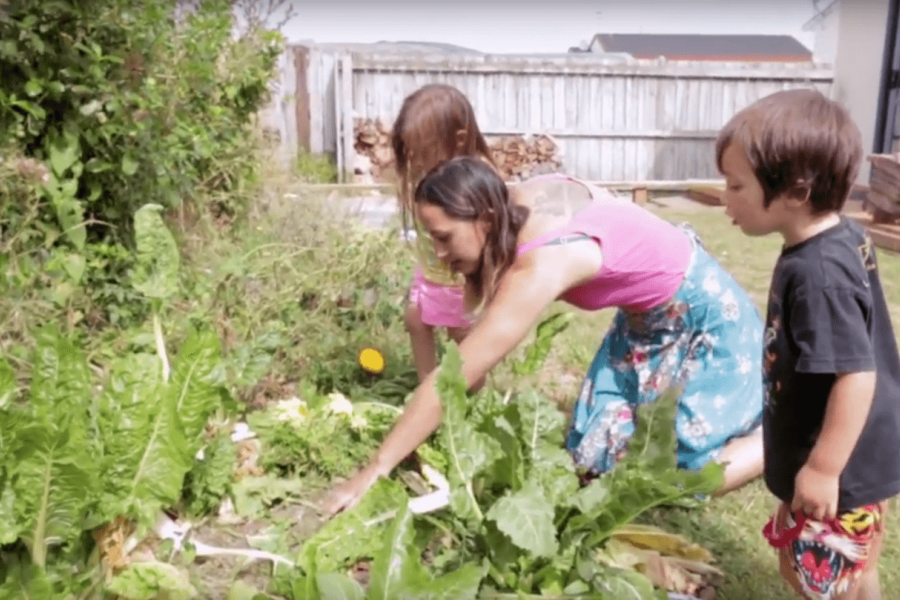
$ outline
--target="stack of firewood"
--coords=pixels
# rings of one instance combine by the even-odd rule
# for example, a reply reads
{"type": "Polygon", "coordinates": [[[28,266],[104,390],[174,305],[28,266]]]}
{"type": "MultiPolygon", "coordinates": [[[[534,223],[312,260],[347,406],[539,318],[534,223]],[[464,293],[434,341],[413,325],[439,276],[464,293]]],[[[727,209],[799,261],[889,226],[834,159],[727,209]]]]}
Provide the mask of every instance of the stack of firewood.
{"type": "Polygon", "coordinates": [[[507,180],[516,181],[524,180],[536,175],[563,171],[563,166],[558,145],[553,138],[544,134],[533,136],[504,136],[492,139],[489,144],[495,162],[507,180]]]}
{"type": "Polygon", "coordinates": [[[356,118],[354,125],[356,162],[354,166],[354,180],[360,183],[370,183],[389,180],[394,169],[394,158],[390,138],[391,124],[384,119],[368,119],[356,118]]]}
{"type": "MultiPolygon", "coordinates": [[[[504,177],[511,181],[520,181],[542,173],[559,172],[564,170],[559,146],[553,138],[544,134],[532,136],[511,135],[488,138],[490,150],[497,165],[504,177]]],[[[390,142],[390,123],[384,119],[368,119],[356,118],[354,126],[356,160],[354,166],[354,180],[359,183],[370,183],[390,181],[393,177],[395,165],[390,142]]]]}
{"type": "Polygon", "coordinates": [[[869,186],[867,197],[868,203],[874,210],[876,222],[895,222],[900,216],[900,153],[894,154],[874,154],[867,157],[872,164],[869,186]]]}

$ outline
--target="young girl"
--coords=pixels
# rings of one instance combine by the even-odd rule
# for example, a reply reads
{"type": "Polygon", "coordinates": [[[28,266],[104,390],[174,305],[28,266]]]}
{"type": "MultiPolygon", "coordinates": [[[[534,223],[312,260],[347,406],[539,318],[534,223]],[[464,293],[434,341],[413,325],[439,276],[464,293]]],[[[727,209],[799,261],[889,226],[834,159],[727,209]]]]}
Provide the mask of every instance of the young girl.
{"type": "MultiPolygon", "coordinates": [[[[409,289],[405,320],[410,337],[414,363],[421,382],[436,366],[435,328],[445,327],[450,338],[459,343],[464,339],[472,322],[464,303],[464,278],[436,258],[433,241],[412,214],[412,191],[423,175],[440,163],[459,155],[475,155],[496,169],[488,145],[477,124],[473,108],[467,98],[456,88],[443,84],[428,84],[406,97],[392,129],[392,143],[398,175],[401,211],[405,227],[416,231],[415,251],[418,263],[409,289]]],[[[552,174],[534,178],[516,186],[515,193],[533,197],[535,202],[545,203],[547,198],[556,198],[556,204],[564,210],[572,211],[597,198],[610,196],[606,193],[565,175],[552,174]]],[[[482,379],[474,387],[482,386],[482,379]]]]}
{"type": "MultiPolygon", "coordinates": [[[[464,376],[470,386],[503,360],[525,337],[547,307],[558,298],[589,311],[615,306],[620,309],[586,376],[566,444],[576,462],[594,474],[608,471],[623,453],[634,430],[634,407],[653,401],[671,384],[683,387],[676,418],[678,465],[693,470],[714,459],[727,463],[723,491],[735,488],[761,472],[762,448],[759,426],[762,408],[761,369],[762,328],[760,316],[745,292],[702,247],[692,231],[669,223],[631,202],[610,199],[591,203],[571,214],[550,197],[541,202],[509,191],[493,168],[479,158],[462,156],[441,164],[421,181],[414,196],[416,214],[433,241],[436,257],[465,279],[466,293],[484,308],[478,320],[460,346],[464,376]]],[[[433,370],[417,388],[402,417],[367,467],[333,491],[326,508],[333,512],[354,504],[378,477],[388,473],[440,425],[441,411],[433,370]]]]}

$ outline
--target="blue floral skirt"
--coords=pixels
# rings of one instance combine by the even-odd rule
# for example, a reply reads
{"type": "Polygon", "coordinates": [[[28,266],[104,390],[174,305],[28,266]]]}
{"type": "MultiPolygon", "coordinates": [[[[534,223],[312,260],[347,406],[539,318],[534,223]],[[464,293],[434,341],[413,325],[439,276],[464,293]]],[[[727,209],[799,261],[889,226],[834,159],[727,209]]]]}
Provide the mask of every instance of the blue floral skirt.
{"type": "Polygon", "coordinates": [[[691,238],[694,248],[683,282],[671,301],[642,314],[619,310],[589,369],[576,404],[566,444],[576,463],[595,475],[611,470],[623,453],[634,430],[635,406],[655,401],[670,385],[680,385],[683,391],[676,414],[677,450],[678,467],[697,470],[717,456],[727,442],[758,427],[761,421],[763,402],[761,366],[763,325],[755,305],[739,285],[704,248],[691,228],[682,226],[691,238]]]}

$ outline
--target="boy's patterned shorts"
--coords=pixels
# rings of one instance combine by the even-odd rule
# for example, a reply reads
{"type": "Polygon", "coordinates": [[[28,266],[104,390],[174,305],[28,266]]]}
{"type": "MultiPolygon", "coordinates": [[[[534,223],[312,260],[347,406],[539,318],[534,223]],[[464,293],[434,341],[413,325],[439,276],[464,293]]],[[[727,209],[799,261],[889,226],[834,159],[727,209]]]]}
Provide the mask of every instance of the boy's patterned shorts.
{"type": "Polygon", "coordinates": [[[887,506],[886,501],[878,504],[871,504],[841,513],[836,517],[818,521],[799,513],[791,513],[789,505],[783,503],[762,531],[772,546],[778,549],[782,574],[795,589],[809,599],[818,600],[829,600],[849,590],[868,567],[875,568],[884,528],[884,516],[887,506]]]}

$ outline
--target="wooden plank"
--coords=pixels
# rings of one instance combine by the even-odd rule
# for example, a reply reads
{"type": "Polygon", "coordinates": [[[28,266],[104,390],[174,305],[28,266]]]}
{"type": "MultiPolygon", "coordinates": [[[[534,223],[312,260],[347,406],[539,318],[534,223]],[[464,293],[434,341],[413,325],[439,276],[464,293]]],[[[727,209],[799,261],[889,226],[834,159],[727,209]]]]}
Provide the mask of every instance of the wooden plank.
{"type": "Polygon", "coordinates": [[[687,189],[687,196],[693,200],[711,206],[719,206],[723,205],[721,198],[723,190],[721,188],[713,186],[694,186],[687,189]]]}
{"type": "MultiPolygon", "coordinates": [[[[720,187],[724,186],[724,180],[712,179],[686,179],[679,180],[585,180],[585,183],[599,187],[604,187],[612,189],[629,189],[643,188],[649,191],[677,191],[686,192],[695,188],[699,189],[720,187]]],[[[367,189],[390,188],[394,184],[387,182],[376,182],[374,183],[331,183],[317,184],[309,183],[295,184],[293,188],[302,190],[367,189]]]]}
{"type": "Polygon", "coordinates": [[[869,186],[864,184],[857,184],[852,185],[848,200],[855,200],[864,201],[866,198],[870,190],[869,186]]]}
{"type": "MultiPolygon", "coordinates": [[[[567,78],[563,77],[555,77],[553,80],[553,107],[552,126],[555,128],[567,128],[566,109],[566,100],[568,88],[567,78]]],[[[570,83],[577,83],[573,81],[570,83]]]]}
{"type": "Polygon", "coordinates": [[[772,64],[737,65],[731,62],[695,61],[674,63],[634,60],[617,64],[603,63],[595,57],[580,60],[576,57],[544,58],[495,55],[473,56],[454,56],[443,54],[417,54],[412,61],[408,55],[368,54],[357,52],[354,59],[358,67],[386,73],[421,71],[440,73],[470,73],[511,74],[523,76],[540,75],[601,74],[622,77],[632,77],[674,79],[689,77],[730,80],[764,79],[769,81],[802,80],[809,82],[833,82],[834,74],[832,68],[817,66],[795,66],[782,63],[772,64]]]}
{"type": "Polygon", "coordinates": [[[296,71],[295,96],[295,102],[297,137],[298,148],[308,152],[311,147],[311,110],[307,78],[309,55],[309,49],[302,46],[294,47],[294,67],[296,71]]]}
{"type": "MultiPolygon", "coordinates": [[[[624,129],[631,131],[643,131],[638,122],[640,116],[644,87],[644,80],[629,77],[625,82],[624,96],[629,100],[625,112],[624,129]]],[[[637,147],[639,140],[627,139],[623,141],[623,154],[622,177],[633,179],[639,177],[637,166],[637,147]]]]}
{"type": "Polygon", "coordinates": [[[323,95],[323,151],[332,153],[336,152],[337,144],[335,139],[336,123],[335,98],[335,80],[334,73],[336,57],[331,54],[321,54],[322,67],[320,73],[320,79],[321,91],[323,95]]]}
{"type": "Polygon", "coordinates": [[[648,198],[648,191],[646,187],[635,187],[632,191],[632,199],[635,204],[642,205],[646,205],[648,198]]]}
{"type": "Polygon", "coordinates": [[[900,253],[900,225],[884,224],[878,224],[874,223],[872,215],[866,211],[849,209],[844,211],[845,215],[866,228],[869,235],[877,247],[893,252],[900,253]]]}
{"type": "Polygon", "coordinates": [[[325,152],[324,131],[324,114],[323,99],[325,95],[325,89],[321,82],[321,54],[315,51],[310,51],[308,73],[310,121],[310,144],[309,148],[311,153],[318,154],[325,152]]]}
{"type": "Polygon", "coordinates": [[[341,97],[343,89],[340,73],[341,61],[339,59],[334,61],[332,68],[333,94],[333,102],[334,118],[332,124],[334,132],[335,146],[335,161],[339,182],[346,183],[345,171],[344,166],[343,138],[342,134],[343,122],[341,115],[342,104],[341,97]]]}
{"type": "Polygon", "coordinates": [[[341,58],[341,111],[340,115],[343,122],[343,137],[342,148],[344,156],[343,162],[346,181],[352,181],[354,172],[355,154],[353,117],[354,102],[353,91],[353,79],[352,56],[348,54],[341,58]]]}
{"type": "Polygon", "coordinates": [[[541,81],[538,76],[533,76],[528,78],[518,78],[523,86],[527,85],[529,90],[529,111],[527,121],[527,133],[538,132],[542,127],[542,108],[543,102],[541,81]]]}
{"type": "MultiPolygon", "coordinates": [[[[626,115],[628,111],[629,101],[626,95],[626,82],[628,79],[624,77],[615,77],[615,93],[613,131],[622,131],[626,130],[626,115]]],[[[612,154],[607,159],[612,161],[612,172],[611,179],[626,179],[628,178],[624,170],[625,150],[624,138],[618,137],[612,138],[611,150],[612,154]]]]}

